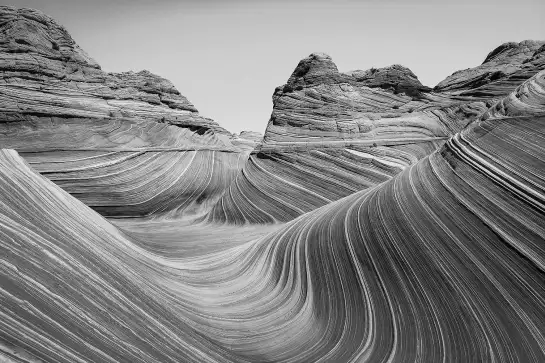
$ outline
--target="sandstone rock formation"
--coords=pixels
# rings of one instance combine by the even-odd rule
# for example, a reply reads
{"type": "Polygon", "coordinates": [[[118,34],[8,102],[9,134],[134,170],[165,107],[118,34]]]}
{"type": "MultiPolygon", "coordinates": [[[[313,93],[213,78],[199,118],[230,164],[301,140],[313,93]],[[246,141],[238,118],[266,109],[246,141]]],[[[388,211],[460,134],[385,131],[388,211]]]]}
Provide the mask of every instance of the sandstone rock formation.
{"type": "Polygon", "coordinates": [[[231,142],[235,145],[245,145],[253,150],[256,146],[262,142],[263,136],[261,133],[252,131],[242,131],[238,134],[234,134],[231,142]]]}
{"type": "Polygon", "coordinates": [[[481,116],[483,120],[491,117],[498,118],[505,116],[536,116],[545,114],[545,69],[538,73],[518,87],[506,97],[500,100],[489,109],[486,113],[481,116]]]}
{"type": "Polygon", "coordinates": [[[286,84],[275,90],[273,112],[263,139],[255,133],[229,134],[199,113],[168,81],[146,72],[105,74],[52,19],[34,10],[0,7],[0,144],[0,362],[201,362],[545,362],[545,147],[545,78],[543,46],[538,41],[502,46],[490,54],[483,65],[448,78],[433,90],[422,85],[411,71],[399,65],[366,71],[339,72],[330,57],[316,52],[300,62],[286,84]],[[488,74],[498,71],[507,74],[496,79],[488,74]],[[105,219],[101,215],[135,218],[105,219]]]}
{"type": "MultiPolygon", "coordinates": [[[[112,224],[30,168],[14,151],[0,151],[0,248],[4,252],[0,269],[3,284],[0,290],[0,332],[25,353],[42,361],[77,362],[349,362],[358,361],[537,362],[545,360],[545,286],[542,279],[544,267],[545,163],[545,117],[494,117],[478,120],[448,140],[442,147],[384,183],[328,204],[253,239],[231,232],[232,245],[227,248],[211,241],[207,249],[187,255],[183,228],[141,239],[112,224]]],[[[164,222],[152,222],[144,228],[173,228],[164,222]]],[[[202,225],[202,233],[222,226],[202,225]]]]}
{"type": "Polygon", "coordinates": [[[51,18],[35,10],[1,6],[0,12],[0,147],[14,149],[20,152],[34,168],[96,210],[108,216],[140,216],[160,213],[179,214],[197,214],[209,209],[245,162],[248,153],[255,145],[250,142],[233,144],[231,135],[212,120],[200,116],[196,109],[169,81],[147,71],[118,73],[107,73],[75,43],[66,30],[51,18]]]}
{"type": "Polygon", "coordinates": [[[458,71],[439,83],[435,88],[436,91],[465,95],[477,95],[483,97],[495,97],[503,95],[507,93],[537,72],[545,67],[545,41],[539,41],[527,40],[519,43],[509,42],[501,45],[489,53],[482,64],[474,68],[458,71]]]}
{"type": "Polygon", "coordinates": [[[211,129],[217,132],[226,133],[217,123],[198,114],[197,110],[169,81],[147,71],[118,73],[107,73],[101,70],[99,65],[77,45],[66,30],[51,18],[38,11],[30,9],[19,9],[3,6],[0,9],[0,70],[3,76],[0,82],[0,121],[11,122],[46,117],[106,119],[117,119],[121,118],[153,120],[159,122],[191,127],[211,129]]]}
{"type": "MultiPolygon", "coordinates": [[[[365,71],[339,72],[330,56],[320,53],[315,53],[300,61],[285,85],[276,88],[273,97],[273,111],[262,142],[257,146],[241,173],[206,218],[207,221],[234,223],[267,223],[284,222],[360,190],[370,188],[389,179],[434,151],[450,137],[487,112],[500,98],[472,96],[433,91],[428,87],[423,86],[409,69],[398,65],[365,71]]],[[[532,76],[530,69],[541,69],[533,55],[535,68],[526,67],[517,84],[532,76]]],[[[504,88],[506,97],[516,86],[504,88]]],[[[535,83],[529,82],[526,86],[532,88],[535,83]]],[[[497,60],[497,55],[488,58],[497,60]]],[[[541,108],[538,103],[536,113],[541,108]]]]}

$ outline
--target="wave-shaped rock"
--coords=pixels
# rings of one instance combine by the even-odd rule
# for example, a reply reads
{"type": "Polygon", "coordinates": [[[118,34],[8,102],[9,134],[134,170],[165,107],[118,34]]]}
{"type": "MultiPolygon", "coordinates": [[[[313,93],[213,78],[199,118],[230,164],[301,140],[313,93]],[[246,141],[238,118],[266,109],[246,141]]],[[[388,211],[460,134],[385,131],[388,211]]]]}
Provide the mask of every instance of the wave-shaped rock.
{"type": "Polygon", "coordinates": [[[196,362],[237,361],[236,357],[208,339],[185,319],[166,304],[169,293],[158,285],[161,265],[156,263],[153,256],[130,242],[121,232],[89,208],[43,177],[37,174],[13,151],[0,149],[0,182],[2,193],[0,204],[0,247],[3,252],[0,273],[2,284],[0,291],[0,340],[46,362],[130,362],[171,361],[196,362]]]}
{"type": "Polygon", "coordinates": [[[540,102],[542,87],[535,79],[515,88],[545,67],[542,42],[526,41],[516,45],[510,44],[502,46],[489,54],[482,66],[472,70],[460,72],[444,81],[433,90],[421,84],[414,73],[400,65],[364,71],[339,72],[331,57],[322,53],[314,53],[301,60],[285,85],[276,88],[273,97],[273,110],[262,143],[257,145],[249,161],[229,189],[207,217],[209,221],[235,223],[285,222],[309,211],[360,190],[367,189],[387,180],[432,152],[452,135],[486,114],[504,109],[503,102],[514,103],[508,99],[523,99],[527,104],[524,109],[510,115],[539,114],[544,107],[540,102]],[[508,78],[477,83],[471,77],[479,77],[492,69],[510,70],[508,78]],[[493,92],[483,91],[487,87],[494,87],[493,92]],[[456,85],[458,92],[445,84],[456,85]]]}
{"type": "Polygon", "coordinates": [[[60,362],[89,361],[279,362],[420,361],[466,362],[470,361],[537,362],[545,359],[545,298],[544,275],[545,157],[541,141],[545,136],[545,116],[480,120],[447,141],[442,148],[409,167],[390,180],[366,191],[361,191],[317,209],[260,238],[242,242],[230,248],[217,248],[213,240],[206,252],[188,257],[177,251],[176,232],[144,244],[115,227],[48,180],[34,173],[14,151],[0,151],[0,236],[3,252],[0,336],[38,359],[60,362]]]}
{"type": "Polygon", "coordinates": [[[287,222],[303,214],[358,191],[372,187],[390,179],[408,166],[415,164],[418,160],[434,151],[442,142],[431,142],[407,144],[387,147],[379,146],[364,147],[356,145],[344,148],[299,149],[253,153],[241,171],[222,197],[205,218],[208,222],[234,224],[287,222]]]}
{"type": "Polygon", "coordinates": [[[518,87],[506,97],[502,99],[492,106],[485,114],[481,116],[481,119],[486,119],[491,117],[496,118],[507,116],[527,116],[536,115],[534,116],[545,114],[545,70],[538,73],[529,80],[518,87]]]}
{"type": "MultiPolygon", "coordinates": [[[[376,71],[340,73],[329,57],[316,53],[300,63],[285,87],[275,90],[273,116],[262,141],[254,134],[227,135],[204,123],[178,125],[149,116],[119,115],[92,117],[80,115],[6,111],[0,126],[0,145],[20,151],[0,149],[0,360],[59,362],[465,362],[540,362],[545,360],[545,156],[544,73],[529,74],[543,57],[536,53],[513,74],[521,78],[518,88],[495,87],[495,97],[432,91],[421,85],[410,71],[397,65],[376,71]],[[115,216],[172,215],[173,221],[163,218],[106,220],[96,212],[115,216]],[[177,218],[188,214],[203,216],[198,223],[177,218]]],[[[49,52],[45,39],[52,38],[51,49],[62,50],[60,26],[39,26],[50,19],[35,11],[0,8],[7,21],[0,26],[25,40],[14,43],[49,52]]],[[[128,103],[140,105],[157,116],[147,89],[139,89],[142,75],[109,75],[130,88],[128,103]]],[[[198,117],[181,98],[166,102],[154,106],[198,117]]],[[[71,42],[74,63],[100,72],[94,62],[71,42]]]]}

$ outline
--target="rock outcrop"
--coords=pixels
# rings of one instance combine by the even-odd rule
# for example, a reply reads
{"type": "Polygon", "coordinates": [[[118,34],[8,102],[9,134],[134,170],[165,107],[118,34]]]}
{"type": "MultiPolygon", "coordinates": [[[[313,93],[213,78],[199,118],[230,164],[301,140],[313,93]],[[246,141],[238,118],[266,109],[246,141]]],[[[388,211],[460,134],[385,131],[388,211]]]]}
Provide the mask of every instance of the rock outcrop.
{"type": "Polygon", "coordinates": [[[4,6],[0,8],[0,71],[2,75],[0,82],[0,122],[9,122],[48,117],[107,119],[143,119],[189,127],[210,129],[216,132],[229,134],[213,120],[200,116],[195,108],[169,81],[147,71],[118,73],[109,73],[102,71],[99,65],[76,44],[64,27],[58,24],[51,18],[38,11],[30,9],[19,9],[4,6]]]}
{"type": "Polygon", "coordinates": [[[261,133],[252,131],[242,131],[238,134],[234,134],[231,142],[235,145],[244,145],[251,148],[253,150],[256,146],[262,142],[263,136],[261,133]]]}
{"type": "Polygon", "coordinates": [[[448,138],[485,112],[493,103],[472,98],[458,99],[431,92],[431,88],[423,86],[409,69],[398,65],[365,71],[339,72],[330,56],[320,53],[315,53],[300,61],[285,85],[276,88],[273,97],[273,111],[262,142],[256,148],[236,180],[205,219],[217,223],[271,223],[284,222],[363,189],[368,189],[389,179],[434,151],[448,138]]]}
{"type": "Polygon", "coordinates": [[[545,114],[545,70],[543,70],[518,87],[506,97],[500,100],[489,109],[480,119],[485,120],[491,117],[496,118],[515,116],[537,116],[545,114]]]}
{"type": "MultiPolygon", "coordinates": [[[[542,96],[543,90],[538,75],[514,90],[519,85],[545,67],[542,46],[543,42],[527,41],[516,45],[503,46],[490,53],[483,66],[475,70],[458,72],[458,91],[453,93],[449,87],[439,85],[433,90],[422,85],[410,70],[400,65],[364,71],[339,72],[331,57],[322,53],[314,53],[300,61],[285,85],[276,88],[273,97],[273,111],[262,142],[258,145],[234,183],[205,219],[218,223],[270,223],[285,222],[310,211],[361,190],[368,189],[388,180],[433,152],[449,138],[477,119],[499,115],[537,115],[543,112],[542,96]],[[492,85],[480,82],[478,89],[472,78],[477,74],[486,74],[491,68],[509,70],[509,79],[493,83],[494,92],[481,95],[475,90],[492,85]],[[437,92],[445,87],[450,90],[437,92]]],[[[455,84],[455,80],[449,78],[441,84],[455,84]]]]}
{"type": "Polygon", "coordinates": [[[400,143],[427,141],[447,137],[458,131],[485,109],[489,107],[480,99],[468,97],[454,98],[448,95],[432,93],[430,88],[422,85],[412,71],[399,65],[364,71],[339,72],[329,55],[314,53],[299,62],[295,70],[284,86],[277,87],[273,96],[273,111],[264,136],[263,148],[272,147],[276,148],[284,144],[297,144],[317,147],[324,142],[329,145],[360,144],[364,145],[400,143]],[[476,108],[475,112],[470,112],[468,108],[476,108]]]}

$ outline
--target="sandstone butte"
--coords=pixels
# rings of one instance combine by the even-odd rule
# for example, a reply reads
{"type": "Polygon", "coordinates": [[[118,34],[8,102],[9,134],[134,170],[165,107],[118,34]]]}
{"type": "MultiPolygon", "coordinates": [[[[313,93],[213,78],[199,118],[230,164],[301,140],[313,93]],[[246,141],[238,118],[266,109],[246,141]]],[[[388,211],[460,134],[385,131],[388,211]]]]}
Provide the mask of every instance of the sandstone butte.
{"type": "Polygon", "coordinates": [[[330,56],[316,52],[301,60],[285,84],[274,89],[272,114],[263,135],[249,131],[234,135],[204,116],[167,80],[147,72],[107,73],[78,46],[63,27],[37,10],[0,7],[0,328],[0,362],[545,362],[545,41],[508,42],[491,51],[481,65],[452,74],[433,88],[422,85],[413,71],[399,65],[340,73],[330,56]]]}

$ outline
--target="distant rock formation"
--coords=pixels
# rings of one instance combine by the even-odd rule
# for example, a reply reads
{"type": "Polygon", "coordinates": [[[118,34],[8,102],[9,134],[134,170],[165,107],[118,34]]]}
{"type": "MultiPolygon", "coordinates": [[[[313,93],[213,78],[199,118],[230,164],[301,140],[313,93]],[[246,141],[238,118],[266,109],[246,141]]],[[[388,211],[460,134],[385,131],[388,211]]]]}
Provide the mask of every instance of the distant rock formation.
{"type": "Polygon", "coordinates": [[[412,71],[400,65],[364,71],[339,72],[331,57],[322,53],[314,53],[300,61],[285,85],[276,88],[273,97],[273,111],[264,136],[263,148],[276,148],[289,144],[319,147],[324,144],[340,146],[348,144],[378,145],[412,141],[421,142],[447,137],[459,130],[488,107],[481,99],[471,98],[454,98],[448,95],[432,93],[430,88],[422,85],[412,71]],[[468,109],[473,108],[477,110],[472,112],[468,109]]]}
{"type": "Polygon", "coordinates": [[[107,73],[101,70],[100,66],[76,44],[64,27],[58,24],[51,18],[36,10],[0,6],[0,70],[3,76],[0,82],[0,122],[10,122],[49,117],[107,119],[144,119],[187,127],[211,129],[216,132],[229,134],[213,120],[199,116],[196,108],[182,95],[176,89],[171,82],[147,71],[118,73],[107,73]]]}
{"type": "Polygon", "coordinates": [[[391,90],[395,93],[404,93],[418,95],[420,91],[429,92],[431,88],[423,86],[411,70],[400,65],[393,65],[388,67],[376,69],[375,68],[365,71],[358,70],[344,73],[339,72],[336,65],[330,56],[324,53],[314,53],[301,60],[288,80],[285,86],[281,87],[281,90],[286,93],[295,90],[301,90],[301,87],[322,84],[337,84],[341,83],[350,84],[354,86],[367,86],[372,88],[376,87],[391,90]]]}
{"type": "Polygon", "coordinates": [[[237,138],[254,141],[256,143],[261,141],[263,137],[263,136],[261,133],[252,131],[242,131],[237,135],[237,138]]]}
{"type": "Polygon", "coordinates": [[[253,149],[262,142],[263,136],[261,133],[252,131],[241,131],[238,135],[236,134],[233,135],[233,139],[230,141],[235,145],[245,145],[253,149]]]}

